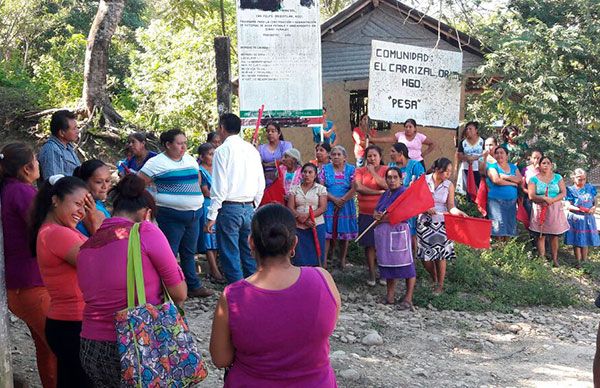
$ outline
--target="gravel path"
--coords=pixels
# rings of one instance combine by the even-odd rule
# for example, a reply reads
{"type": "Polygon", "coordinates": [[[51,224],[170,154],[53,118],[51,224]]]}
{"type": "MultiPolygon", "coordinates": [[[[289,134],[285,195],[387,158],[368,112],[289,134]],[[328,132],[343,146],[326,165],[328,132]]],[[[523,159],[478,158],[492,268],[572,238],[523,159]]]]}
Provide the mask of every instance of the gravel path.
{"type": "MultiPolygon", "coordinates": [[[[438,311],[432,308],[419,308],[414,312],[405,312],[376,302],[378,295],[366,293],[360,287],[354,292],[343,290],[343,308],[331,342],[331,358],[340,387],[592,387],[592,364],[597,326],[600,319],[600,310],[533,308],[515,310],[510,315],[495,312],[473,313],[450,311],[438,311]]],[[[15,373],[32,387],[40,387],[36,372],[32,340],[23,323],[12,316],[10,327],[12,342],[13,364],[15,373]]],[[[191,300],[185,303],[189,321],[206,356],[212,316],[217,297],[206,300],[191,300]]],[[[209,378],[200,386],[213,387],[222,386],[222,373],[209,363],[209,378]]]]}

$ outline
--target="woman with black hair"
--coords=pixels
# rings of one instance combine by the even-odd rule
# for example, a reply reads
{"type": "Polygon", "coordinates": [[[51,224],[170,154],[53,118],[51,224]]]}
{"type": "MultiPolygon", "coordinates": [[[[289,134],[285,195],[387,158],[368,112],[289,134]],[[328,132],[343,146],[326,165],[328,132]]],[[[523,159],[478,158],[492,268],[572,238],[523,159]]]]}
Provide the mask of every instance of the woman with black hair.
{"type": "Polygon", "coordinates": [[[392,143],[400,142],[405,144],[409,150],[409,155],[410,159],[416,160],[422,163],[425,168],[423,157],[432,152],[435,148],[434,142],[425,135],[417,131],[417,122],[413,119],[407,119],[404,123],[404,130],[396,132],[393,136],[379,137],[371,136],[370,141],[374,143],[392,143]],[[427,146],[424,152],[422,149],[423,145],[427,146]]]}
{"type": "Polygon", "coordinates": [[[460,163],[457,179],[457,193],[466,194],[469,165],[472,169],[476,186],[479,186],[481,178],[479,166],[484,150],[484,140],[478,135],[479,123],[475,121],[470,121],[465,125],[462,136],[462,139],[459,143],[457,154],[457,158],[460,163]]]}
{"type": "Polygon", "coordinates": [[[296,219],[296,224],[298,239],[298,245],[296,250],[296,254],[292,259],[293,264],[299,266],[322,266],[325,259],[325,246],[326,228],[323,215],[327,208],[327,189],[319,183],[317,167],[311,163],[307,163],[302,168],[302,183],[292,189],[289,196],[287,205],[294,215],[296,219]],[[320,252],[319,257],[316,247],[317,241],[314,240],[313,231],[313,227],[316,231],[320,252]],[[313,209],[314,221],[310,216],[309,208],[313,209]]]}
{"type": "MultiPolygon", "coordinates": [[[[376,205],[381,195],[388,188],[384,178],[388,167],[383,165],[381,148],[375,145],[371,145],[365,150],[366,160],[366,166],[356,169],[354,183],[355,189],[358,194],[358,201],[359,213],[358,217],[359,235],[368,228],[374,220],[373,215],[376,205]]],[[[364,248],[369,270],[369,277],[367,280],[367,284],[372,287],[376,285],[376,256],[373,227],[359,240],[359,245],[364,248]]],[[[380,281],[385,285],[385,281],[380,281]]]]}
{"type": "Polygon", "coordinates": [[[77,226],[77,230],[87,237],[91,236],[99,227],[102,223],[104,219],[111,216],[104,203],[106,200],[108,191],[111,185],[111,175],[110,170],[104,162],[98,159],[92,159],[86,161],[80,166],[75,169],[73,175],[86,182],[88,189],[94,201],[94,206],[88,209],[86,216],[77,226]]]}
{"type": "Polygon", "coordinates": [[[280,125],[276,122],[269,122],[266,126],[266,131],[267,143],[259,145],[257,149],[261,157],[265,176],[266,184],[268,186],[274,181],[277,175],[276,163],[281,161],[286,151],[293,147],[292,143],[284,140],[280,125]]]}
{"type": "Polygon", "coordinates": [[[37,195],[31,212],[30,231],[31,250],[36,255],[43,281],[50,296],[50,304],[45,325],[46,340],[57,359],[57,387],[92,387],[92,383],[82,368],[79,356],[80,339],[84,302],[78,283],[76,270],[77,258],[80,248],[87,238],[76,230],[77,223],[85,217],[88,192],[86,184],[77,177],[54,175],[44,182],[37,195]]]}
{"type": "Polygon", "coordinates": [[[36,360],[41,382],[44,388],[54,388],[56,384],[56,359],[47,343],[44,329],[46,316],[50,303],[50,296],[43,282],[37,261],[28,244],[27,216],[37,192],[34,184],[40,176],[39,164],[31,147],[23,143],[8,143],[0,150],[0,188],[2,229],[4,245],[4,259],[8,306],[9,310],[27,324],[36,348],[36,360]]]}
{"type": "Polygon", "coordinates": [[[182,269],[186,279],[189,297],[208,297],[215,292],[204,287],[196,271],[195,255],[197,248],[197,243],[201,228],[204,198],[201,188],[202,181],[198,163],[192,156],[187,153],[187,138],[184,132],[179,129],[172,129],[160,134],[160,141],[165,150],[161,153],[147,162],[138,174],[148,185],[154,183],[156,187],[157,213],[156,217],[158,225],[167,238],[170,246],[175,255],[179,254],[182,269]]]}
{"type": "Polygon", "coordinates": [[[316,166],[318,171],[320,173],[324,165],[330,163],[330,154],[332,148],[330,144],[326,143],[319,143],[315,145],[315,159],[309,161],[316,166]]]}
{"type": "Polygon", "coordinates": [[[252,220],[250,246],[258,264],[258,271],[253,275],[226,287],[217,305],[214,317],[210,342],[210,351],[214,365],[220,368],[231,367],[225,379],[225,387],[251,386],[256,387],[336,387],[335,375],[329,359],[329,338],[334,329],[341,304],[339,293],[332,277],[325,269],[293,266],[291,262],[297,244],[296,221],[290,210],[278,204],[269,204],[258,209],[252,220]]]}
{"type": "Polygon", "coordinates": [[[186,298],[187,288],[180,268],[165,236],[151,221],[156,210],[155,202],[151,194],[146,190],[144,181],[136,175],[127,175],[109,192],[114,205],[113,217],[106,219],[96,233],[81,246],[77,260],[77,275],[85,302],[81,335],[81,359],[83,367],[96,386],[109,387],[117,387],[121,385],[121,368],[114,319],[116,313],[127,307],[127,283],[128,237],[131,229],[135,223],[140,223],[139,229],[144,286],[148,304],[157,305],[163,303],[163,284],[175,304],[182,304],[186,298]]]}
{"type": "Polygon", "coordinates": [[[395,289],[398,279],[406,279],[406,293],[398,307],[401,310],[413,310],[412,298],[416,280],[416,273],[411,244],[412,242],[410,228],[406,220],[393,226],[389,222],[388,215],[384,213],[389,207],[406,189],[402,183],[402,173],[398,167],[390,167],[386,172],[385,178],[389,189],[380,197],[374,212],[374,219],[378,220],[379,224],[375,229],[375,239],[378,267],[381,278],[386,280],[387,290],[386,295],[383,300],[383,304],[395,304],[395,289]]]}
{"type": "Polygon", "coordinates": [[[149,151],[146,146],[146,142],[147,138],[144,132],[136,132],[128,135],[128,149],[131,153],[131,157],[127,158],[121,165],[121,166],[125,173],[136,173],[141,170],[141,169],[148,160],[157,155],[157,153],[153,151],[149,151]]]}
{"type": "Polygon", "coordinates": [[[455,206],[455,192],[454,185],[450,180],[453,171],[451,161],[446,158],[440,158],[435,161],[425,177],[426,182],[433,196],[435,206],[419,216],[417,220],[417,258],[423,261],[424,266],[431,276],[434,286],[434,294],[439,296],[443,291],[447,261],[456,258],[453,242],[447,238],[444,217],[444,213],[465,216],[467,215],[455,206]]]}

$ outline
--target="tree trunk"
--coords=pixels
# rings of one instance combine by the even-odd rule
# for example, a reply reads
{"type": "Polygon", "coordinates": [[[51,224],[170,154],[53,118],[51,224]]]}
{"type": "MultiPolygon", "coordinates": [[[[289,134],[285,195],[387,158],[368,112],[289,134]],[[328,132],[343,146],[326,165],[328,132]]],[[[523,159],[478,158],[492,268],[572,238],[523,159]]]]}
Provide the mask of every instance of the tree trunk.
{"type": "Polygon", "coordinates": [[[82,108],[90,118],[101,113],[100,122],[101,126],[107,125],[114,126],[123,120],[113,107],[106,90],[109,50],[110,41],[121,19],[125,4],[125,0],[100,0],[99,6],[88,36],[84,69],[84,80],[82,102],[82,108]]]}
{"type": "Polygon", "coordinates": [[[226,36],[214,37],[215,60],[217,87],[217,105],[219,117],[220,116],[225,113],[229,113],[231,110],[231,96],[232,92],[231,83],[231,72],[230,49],[230,39],[226,36]]]}
{"type": "Polygon", "coordinates": [[[9,388],[13,387],[13,379],[11,365],[10,342],[8,332],[8,314],[7,299],[5,283],[4,250],[2,224],[0,220],[0,388],[9,388]]]}

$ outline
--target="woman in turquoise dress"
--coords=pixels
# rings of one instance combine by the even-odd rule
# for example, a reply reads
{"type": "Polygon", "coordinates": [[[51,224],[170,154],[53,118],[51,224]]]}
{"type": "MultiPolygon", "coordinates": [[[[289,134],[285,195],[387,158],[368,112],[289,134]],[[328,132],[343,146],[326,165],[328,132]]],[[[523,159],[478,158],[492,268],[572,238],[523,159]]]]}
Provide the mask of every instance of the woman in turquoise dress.
{"type": "Polygon", "coordinates": [[[212,161],[215,149],[213,143],[204,143],[198,147],[199,161],[199,169],[202,179],[201,189],[204,196],[204,201],[202,209],[203,213],[200,220],[201,226],[197,246],[197,251],[206,255],[209,266],[209,275],[216,283],[224,283],[226,282],[217,265],[217,246],[216,233],[203,233],[203,227],[206,222],[209,208],[211,203],[210,192],[212,181],[212,161]]]}
{"type": "Polygon", "coordinates": [[[586,173],[583,169],[577,168],[572,176],[574,183],[572,186],[567,187],[566,206],[568,211],[567,218],[570,228],[565,235],[565,244],[573,246],[575,255],[579,266],[581,261],[587,260],[589,248],[591,246],[600,246],[600,239],[594,215],[596,207],[595,204],[595,197],[597,194],[595,187],[588,183],[586,173]]]}
{"type": "MultiPolygon", "coordinates": [[[[326,234],[325,257],[327,259],[329,252],[335,251],[335,241],[339,241],[340,253],[340,264],[342,269],[349,265],[346,263],[349,241],[355,239],[358,233],[357,213],[354,199],[355,193],[355,189],[353,185],[355,170],[355,166],[346,163],[347,153],[344,147],[337,145],[332,148],[330,153],[331,163],[324,165],[320,173],[320,179],[323,185],[327,188],[328,198],[327,209],[325,213],[326,234]]],[[[323,267],[326,267],[326,259],[323,267]]]]}

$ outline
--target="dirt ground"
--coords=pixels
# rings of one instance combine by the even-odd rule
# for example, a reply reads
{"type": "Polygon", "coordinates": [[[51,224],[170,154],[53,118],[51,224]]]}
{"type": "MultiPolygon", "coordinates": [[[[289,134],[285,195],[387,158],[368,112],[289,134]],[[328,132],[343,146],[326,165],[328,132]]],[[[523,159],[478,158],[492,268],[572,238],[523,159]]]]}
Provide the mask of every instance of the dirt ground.
{"type": "MultiPolygon", "coordinates": [[[[510,315],[496,312],[474,313],[451,311],[438,311],[430,306],[417,308],[415,312],[407,312],[376,302],[384,291],[382,286],[369,290],[359,285],[351,291],[342,287],[343,307],[336,329],[331,339],[331,358],[339,387],[592,387],[592,362],[595,350],[595,340],[600,314],[600,310],[567,308],[563,309],[538,308],[515,309],[510,315]]],[[[10,328],[14,373],[32,387],[40,387],[36,371],[33,345],[25,324],[11,316],[10,328]]],[[[190,300],[186,302],[188,320],[206,359],[211,359],[207,353],[212,316],[217,296],[204,300],[190,300]]],[[[209,377],[200,386],[215,387],[223,385],[222,373],[209,362],[209,377]]]]}

